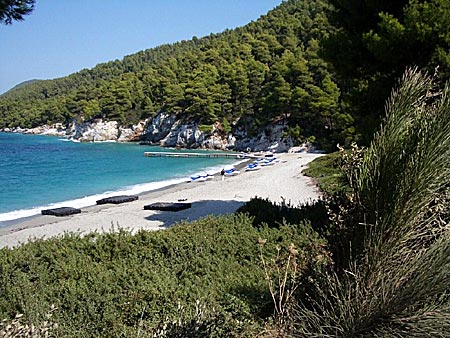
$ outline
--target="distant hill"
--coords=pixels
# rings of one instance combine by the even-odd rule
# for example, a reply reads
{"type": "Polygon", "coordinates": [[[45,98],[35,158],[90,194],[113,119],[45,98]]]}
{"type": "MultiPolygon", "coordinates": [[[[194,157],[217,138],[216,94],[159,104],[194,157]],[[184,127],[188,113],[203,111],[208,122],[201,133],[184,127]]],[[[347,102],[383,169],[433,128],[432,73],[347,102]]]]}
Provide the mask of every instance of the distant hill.
{"type": "Polygon", "coordinates": [[[31,79],[33,80],[28,80],[20,83],[15,86],[4,93],[1,95],[4,95],[14,91],[15,90],[21,88],[26,85],[41,81],[43,80],[35,79],[31,79]]]}
{"type": "Polygon", "coordinates": [[[85,120],[100,117],[128,125],[165,111],[176,114],[178,119],[193,121],[205,125],[220,124],[225,131],[246,128],[250,133],[280,119],[287,119],[289,123],[286,133],[301,140],[315,140],[322,144],[342,142],[351,138],[352,118],[339,111],[339,91],[328,65],[318,54],[320,40],[332,31],[326,15],[330,5],[324,0],[291,0],[282,2],[278,7],[243,27],[203,37],[161,46],[126,56],[122,59],[100,64],[91,69],[86,69],[62,78],[28,83],[6,93],[0,97],[0,128],[20,126],[30,127],[57,122],[67,122],[74,119],[85,120]]]}

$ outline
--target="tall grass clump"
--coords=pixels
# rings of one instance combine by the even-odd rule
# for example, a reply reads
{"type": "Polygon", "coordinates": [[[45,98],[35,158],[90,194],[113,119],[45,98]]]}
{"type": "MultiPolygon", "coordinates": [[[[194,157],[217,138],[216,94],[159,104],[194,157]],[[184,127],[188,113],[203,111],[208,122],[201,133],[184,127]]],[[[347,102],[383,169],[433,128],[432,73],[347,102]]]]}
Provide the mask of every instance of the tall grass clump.
{"type": "Polygon", "coordinates": [[[398,89],[393,92],[386,106],[386,119],[368,149],[362,151],[356,147],[353,152],[352,164],[346,171],[352,193],[347,195],[346,208],[341,208],[334,218],[343,244],[335,265],[321,280],[312,286],[308,296],[300,300],[295,315],[296,326],[294,336],[299,337],[450,337],[450,239],[448,199],[450,176],[450,87],[447,83],[442,90],[437,89],[434,78],[413,70],[408,70],[403,77],[398,89]]]}

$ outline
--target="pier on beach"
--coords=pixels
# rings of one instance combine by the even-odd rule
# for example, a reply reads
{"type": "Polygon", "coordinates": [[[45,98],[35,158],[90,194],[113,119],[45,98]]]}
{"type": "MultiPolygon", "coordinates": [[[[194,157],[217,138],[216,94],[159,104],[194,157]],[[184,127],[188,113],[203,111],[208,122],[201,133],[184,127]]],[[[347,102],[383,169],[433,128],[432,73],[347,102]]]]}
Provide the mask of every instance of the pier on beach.
{"type": "Polygon", "coordinates": [[[195,158],[233,158],[237,159],[252,158],[255,156],[243,153],[214,153],[216,152],[208,153],[182,152],[145,152],[144,155],[146,157],[172,157],[195,158]]]}

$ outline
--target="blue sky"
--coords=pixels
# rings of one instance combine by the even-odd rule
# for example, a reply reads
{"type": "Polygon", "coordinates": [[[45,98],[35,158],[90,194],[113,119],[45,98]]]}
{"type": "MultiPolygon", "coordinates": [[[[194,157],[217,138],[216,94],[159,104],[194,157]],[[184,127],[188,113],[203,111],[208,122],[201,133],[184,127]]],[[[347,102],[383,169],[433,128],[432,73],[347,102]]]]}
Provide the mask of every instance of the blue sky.
{"type": "Polygon", "coordinates": [[[0,25],[0,94],[22,82],[33,79],[50,79],[65,76],[85,68],[91,68],[99,63],[120,59],[124,56],[163,44],[190,39],[194,36],[200,37],[241,26],[259,17],[280,4],[282,0],[36,0],[35,10],[21,22],[14,22],[10,26],[0,25]]]}

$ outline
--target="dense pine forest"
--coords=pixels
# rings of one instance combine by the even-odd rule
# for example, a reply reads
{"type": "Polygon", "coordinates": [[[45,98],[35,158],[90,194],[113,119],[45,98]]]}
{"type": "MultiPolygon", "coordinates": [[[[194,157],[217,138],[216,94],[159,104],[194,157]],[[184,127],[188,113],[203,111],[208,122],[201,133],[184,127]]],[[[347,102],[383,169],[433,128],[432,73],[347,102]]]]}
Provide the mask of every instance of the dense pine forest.
{"type": "Polygon", "coordinates": [[[34,82],[12,89],[0,98],[0,128],[20,126],[31,127],[58,122],[66,123],[74,119],[88,120],[99,117],[129,125],[163,111],[177,114],[178,118],[197,122],[204,125],[220,124],[225,132],[229,132],[234,125],[257,129],[281,118],[288,118],[290,127],[288,132],[299,139],[334,139],[342,142],[353,137],[352,117],[341,112],[339,108],[339,90],[326,62],[319,55],[319,41],[330,34],[331,29],[326,14],[330,6],[325,0],[309,1],[287,1],[256,21],[237,29],[145,50],[118,60],[98,65],[92,69],[85,69],[60,79],[34,82]]]}

